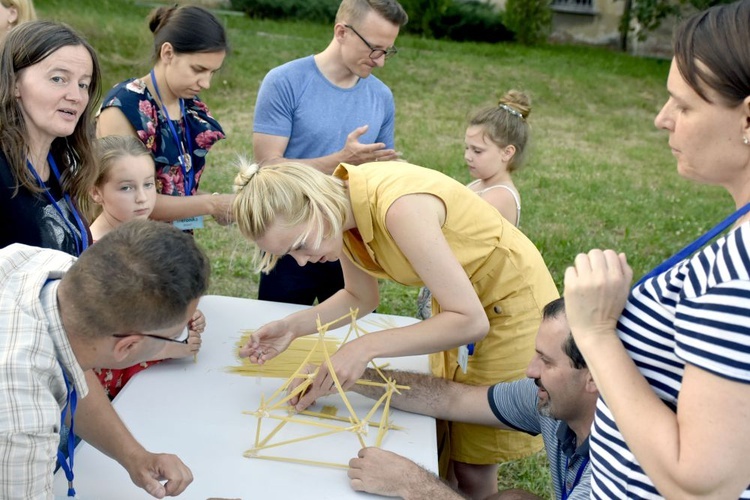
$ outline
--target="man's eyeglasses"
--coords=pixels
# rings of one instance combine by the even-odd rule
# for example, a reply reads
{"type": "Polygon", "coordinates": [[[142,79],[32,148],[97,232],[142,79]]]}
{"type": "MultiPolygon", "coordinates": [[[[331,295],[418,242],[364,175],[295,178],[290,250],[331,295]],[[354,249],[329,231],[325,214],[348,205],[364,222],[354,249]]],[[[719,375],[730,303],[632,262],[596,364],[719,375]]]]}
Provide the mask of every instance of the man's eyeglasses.
{"type": "Polygon", "coordinates": [[[172,342],[182,344],[187,344],[189,337],[189,333],[187,328],[185,328],[179,338],[173,339],[175,338],[164,337],[156,335],[135,332],[126,334],[114,334],[111,336],[118,338],[123,338],[127,337],[131,335],[137,335],[156,339],[164,341],[172,342]]]}
{"type": "Polygon", "coordinates": [[[346,24],[345,28],[351,29],[353,33],[359,37],[371,51],[368,57],[372,60],[376,60],[383,56],[387,59],[395,55],[398,51],[395,46],[385,49],[379,49],[374,47],[361,35],[350,25],[346,24]]]}

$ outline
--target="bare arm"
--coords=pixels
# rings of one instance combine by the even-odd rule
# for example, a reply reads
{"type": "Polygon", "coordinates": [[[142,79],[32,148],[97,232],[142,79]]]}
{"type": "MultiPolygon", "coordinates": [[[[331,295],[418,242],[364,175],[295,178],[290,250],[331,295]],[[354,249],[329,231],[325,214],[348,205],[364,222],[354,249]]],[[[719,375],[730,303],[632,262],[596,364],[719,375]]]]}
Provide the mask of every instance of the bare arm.
{"type": "Polygon", "coordinates": [[[157,194],[155,206],[150,218],[155,220],[172,221],[199,216],[210,215],[220,224],[225,225],[234,221],[231,209],[235,194],[220,194],[216,195],[198,194],[191,196],[176,196],[157,194]]]}
{"type": "Polygon", "coordinates": [[[668,498],[737,498],[750,482],[750,465],[746,459],[750,450],[750,387],[715,375],[691,365],[686,366],[681,386],[677,413],[672,412],[659,398],[639,371],[619,340],[615,328],[627,297],[632,274],[624,255],[610,251],[594,250],[576,257],[575,266],[567,269],[565,275],[566,313],[577,344],[585,358],[602,397],[606,400],[630,449],[662,495],[668,498]]]}
{"type": "MultiPolygon", "coordinates": [[[[206,194],[200,194],[193,196],[173,196],[157,194],[156,202],[150,218],[155,220],[172,221],[198,216],[211,215],[222,225],[233,222],[231,207],[235,194],[224,194],[213,196],[206,194]]],[[[112,135],[131,135],[138,138],[136,131],[121,110],[115,107],[110,107],[103,110],[98,117],[96,125],[97,138],[112,135]]]]}
{"type": "Polygon", "coordinates": [[[453,253],[441,230],[445,214],[444,206],[438,198],[427,194],[402,196],[392,204],[386,216],[386,225],[399,248],[441,305],[441,312],[429,319],[409,326],[375,332],[345,344],[339,352],[346,349],[349,355],[366,353],[367,358],[413,355],[437,352],[480,340],[488,333],[489,325],[485,312],[467,275],[453,253]]]}
{"type": "Polygon", "coordinates": [[[386,330],[378,333],[380,337],[372,335],[362,338],[372,343],[375,357],[419,354],[437,352],[480,340],[488,333],[489,325],[486,314],[466,273],[454,254],[442,232],[446,211],[441,199],[428,194],[412,194],[400,198],[391,205],[386,216],[386,227],[401,251],[441,306],[441,312],[425,321],[396,330],[386,330]]]}
{"type": "Polygon", "coordinates": [[[515,226],[518,225],[518,210],[515,199],[511,193],[504,187],[497,187],[499,188],[489,189],[479,196],[497,209],[503,217],[515,226]]]}
{"type": "Polygon", "coordinates": [[[136,132],[132,125],[122,111],[116,107],[108,107],[101,111],[96,122],[96,134],[98,138],[109,136],[125,136],[130,135],[138,137],[136,132]]]}
{"type": "MultiPolygon", "coordinates": [[[[444,420],[482,425],[505,429],[510,429],[499,421],[490,408],[487,395],[489,386],[471,386],[420,373],[386,370],[381,370],[388,379],[395,380],[396,384],[409,386],[410,390],[403,390],[400,394],[395,392],[391,395],[391,406],[402,410],[425,415],[444,420]]],[[[349,389],[372,399],[378,399],[383,395],[384,387],[355,384],[349,389]]],[[[362,377],[367,380],[381,381],[377,371],[368,367],[362,377]]]]}
{"type": "MultiPolygon", "coordinates": [[[[384,143],[364,144],[360,143],[359,139],[367,130],[367,125],[356,129],[348,134],[346,142],[342,149],[332,154],[317,158],[288,160],[311,166],[324,173],[331,174],[340,163],[360,164],[375,161],[383,161],[399,159],[399,154],[391,149],[386,149],[384,143]]],[[[255,132],[253,136],[253,143],[254,159],[256,163],[263,164],[277,163],[287,160],[284,155],[289,141],[288,137],[265,134],[255,132]]]]}

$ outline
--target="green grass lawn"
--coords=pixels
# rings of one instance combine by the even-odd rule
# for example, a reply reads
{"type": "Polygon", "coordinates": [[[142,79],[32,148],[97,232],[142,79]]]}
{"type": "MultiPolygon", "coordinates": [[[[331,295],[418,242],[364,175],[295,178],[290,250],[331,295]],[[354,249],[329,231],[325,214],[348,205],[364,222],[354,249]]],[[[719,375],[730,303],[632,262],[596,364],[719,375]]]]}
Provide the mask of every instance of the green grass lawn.
{"type": "MultiPolygon", "coordinates": [[[[470,180],[462,159],[466,115],[475,108],[493,102],[509,88],[525,89],[532,97],[533,147],[526,166],[515,177],[523,202],[521,228],[540,249],[560,289],[564,271],[578,253],[599,246],[626,252],[637,276],[643,274],[733,210],[732,200],[720,189],[695,185],[678,178],[665,133],[655,129],[652,120],[666,98],[665,83],[670,61],[637,58],[603,49],[573,46],[524,47],[513,44],[483,44],[434,41],[405,35],[398,39],[399,54],[376,73],[394,92],[397,109],[396,147],[408,161],[444,172],[465,183],[470,180]]],[[[258,87],[267,70],[289,60],[323,50],[332,36],[332,27],[306,23],[253,20],[229,12],[220,14],[228,29],[232,51],[210,89],[201,95],[229,136],[211,151],[202,189],[229,192],[237,155],[251,155],[252,115],[258,87]]],[[[125,0],[36,0],[39,15],[67,22],[84,32],[100,55],[106,89],[125,78],[146,75],[153,41],[144,21],[150,6],[125,0]]],[[[210,293],[254,298],[258,281],[250,261],[250,247],[234,228],[222,228],[211,221],[196,237],[212,257],[213,279],[210,293]]],[[[545,497],[551,493],[542,455],[501,469],[502,484],[533,489],[545,497]]],[[[416,291],[384,282],[379,312],[413,316],[416,291]]]]}
{"type": "MultiPolygon", "coordinates": [[[[665,84],[669,61],[641,59],[603,49],[574,46],[525,47],[512,44],[484,44],[435,41],[404,35],[398,39],[399,54],[376,73],[394,92],[397,108],[396,147],[408,161],[444,172],[466,183],[470,180],[462,158],[466,115],[477,107],[494,102],[507,88],[521,88],[532,95],[533,146],[526,166],[515,175],[523,200],[522,229],[540,248],[559,286],[565,269],[577,253],[595,247],[611,247],[626,252],[639,276],[704,231],[733,207],[724,190],[687,183],[678,177],[665,133],[655,129],[651,121],[666,97],[665,84]]],[[[252,115],[258,87],[267,70],[288,60],[324,49],[331,36],[331,27],[306,23],[253,20],[234,13],[220,13],[229,31],[232,51],[210,89],[202,95],[229,136],[212,150],[202,186],[207,191],[230,191],[237,154],[251,155],[252,115]]],[[[66,21],[83,31],[100,54],[106,88],[128,77],[146,75],[153,41],[144,20],[151,6],[126,0],[37,0],[40,15],[66,21]]],[[[209,227],[198,234],[198,240],[212,253],[214,272],[213,293],[253,297],[257,279],[248,259],[248,245],[234,228],[222,228],[209,221],[209,227]]],[[[412,315],[414,290],[384,284],[381,312],[412,315]]]]}

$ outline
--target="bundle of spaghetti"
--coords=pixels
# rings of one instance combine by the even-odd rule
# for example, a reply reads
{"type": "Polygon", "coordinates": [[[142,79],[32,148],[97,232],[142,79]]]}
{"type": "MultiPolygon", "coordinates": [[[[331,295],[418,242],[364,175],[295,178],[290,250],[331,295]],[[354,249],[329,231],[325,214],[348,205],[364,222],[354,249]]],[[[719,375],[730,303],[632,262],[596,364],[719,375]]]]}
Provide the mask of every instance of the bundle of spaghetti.
{"type": "MultiPolygon", "coordinates": [[[[248,376],[263,376],[279,378],[289,378],[296,372],[305,361],[316,366],[323,364],[326,358],[324,351],[320,348],[315,348],[321,340],[317,335],[296,338],[285,351],[261,365],[253,364],[246,358],[238,358],[242,365],[229,367],[230,372],[248,376]]],[[[335,338],[323,337],[322,344],[329,355],[333,354],[340,347],[340,340],[335,338]]],[[[245,330],[237,344],[238,349],[247,343],[254,330],[245,330]]]]}

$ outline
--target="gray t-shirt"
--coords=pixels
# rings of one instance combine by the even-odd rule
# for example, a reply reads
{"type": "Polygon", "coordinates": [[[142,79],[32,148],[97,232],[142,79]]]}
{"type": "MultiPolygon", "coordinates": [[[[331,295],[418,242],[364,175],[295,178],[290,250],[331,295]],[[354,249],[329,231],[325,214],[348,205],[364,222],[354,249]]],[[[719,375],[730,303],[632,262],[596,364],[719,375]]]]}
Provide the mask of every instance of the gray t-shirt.
{"type": "Polygon", "coordinates": [[[540,415],[537,409],[537,387],[531,378],[508,383],[500,383],[489,388],[488,393],[489,404],[496,417],[506,425],[520,431],[535,435],[542,434],[549,463],[556,499],[579,500],[589,499],[590,487],[591,472],[589,464],[589,440],[587,439],[577,447],[575,433],[562,421],[540,415]],[[563,477],[566,485],[560,483],[563,477]],[[567,492],[563,496],[563,486],[567,492]]]}

